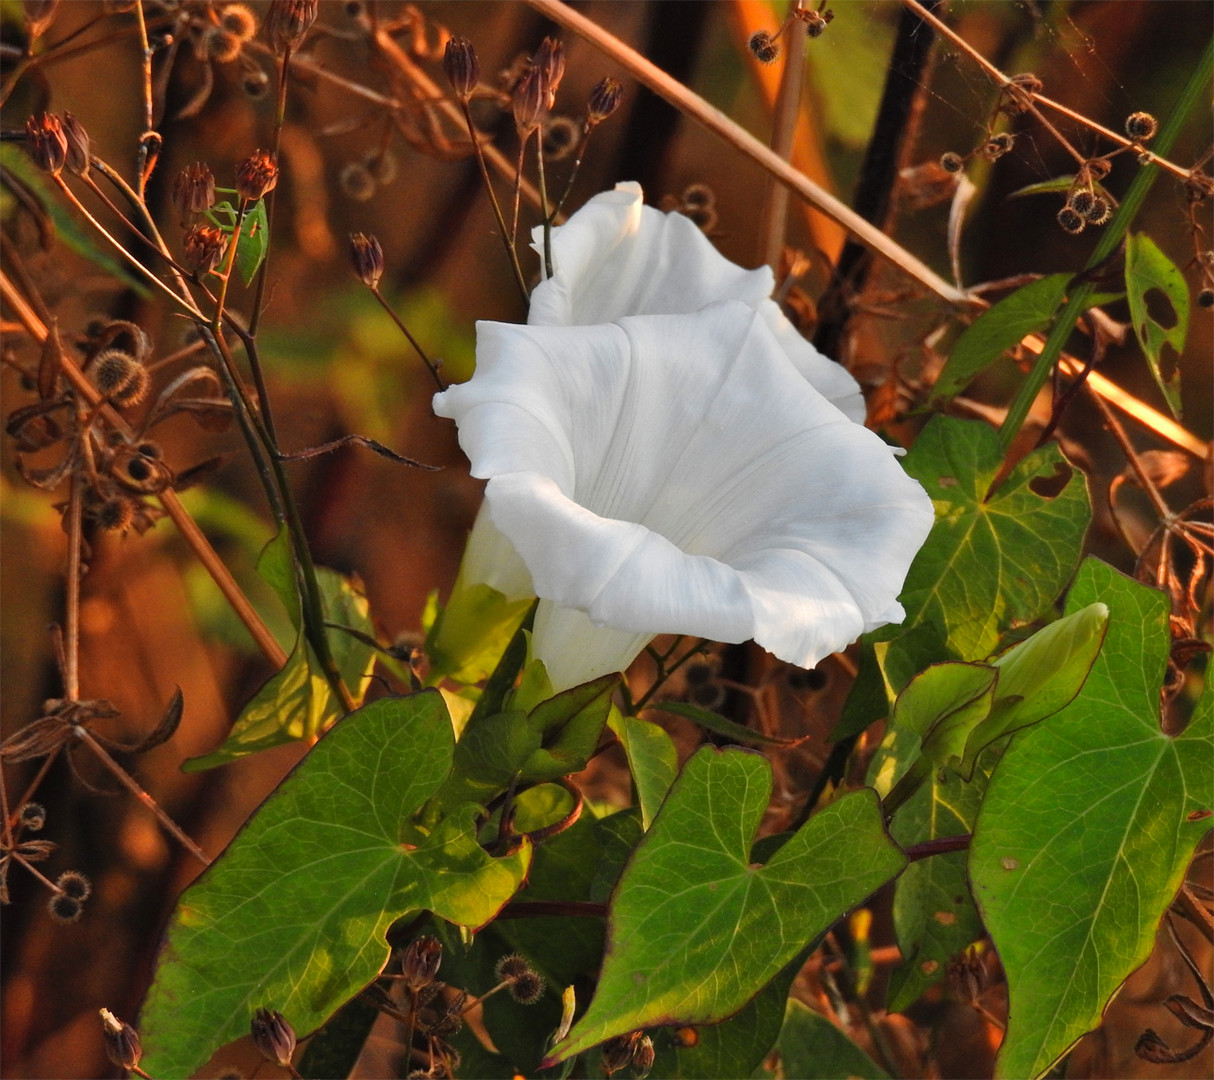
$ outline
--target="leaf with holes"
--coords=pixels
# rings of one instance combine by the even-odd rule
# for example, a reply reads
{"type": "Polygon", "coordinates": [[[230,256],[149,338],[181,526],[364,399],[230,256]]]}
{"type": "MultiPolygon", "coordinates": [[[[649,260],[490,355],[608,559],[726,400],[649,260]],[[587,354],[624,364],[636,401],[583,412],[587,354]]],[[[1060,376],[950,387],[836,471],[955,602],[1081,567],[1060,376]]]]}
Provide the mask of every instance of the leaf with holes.
{"type": "Polygon", "coordinates": [[[1076,568],[1091,511],[1084,479],[1053,445],[1041,448],[1023,458],[988,499],[987,493],[1001,467],[1003,458],[996,433],[984,424],[937,416],[927,425],[904,460],[906,471],[922,483],[935,504],[936,523],[911,567],[900,599],[907,612],[906,628],[925,621],[939,626],[949,648],[963,660],[978,660],[993,652],[1003,631],[1045,614],[1076,568]]]}
{"type": "Polygon", "coordinates": [[[825,808],[792,835],[764,866],[750,863],[751,844],[772,792],[771,766],[763,756],[743,750],[705,747],[688,761],[616,887],[608,917],[608,944],[598,988],[587,1011],[549,1060],[562,1061],[611,1037],[649,1026],[712,1024],[740,1011],[803,947],[903,869],[907,860],[886,834],[876,794],[868,789],[844,796],[825,808]]]}
{"type": "Polygon", "coordinates": [[[1214,695],[1209,684],[1187,729],[1174,738],[1161,731],[1159,701],[1170,647],[1168,599],[1091,558],[1082,567],[1068,599],[1069,611],[1102,601],[1110,610],[1105,642],[1078,697],[1046,723],[1017,734],[995,770],[976,823],[969,864],[974,894],[1007,974],[1010,998],[1008,1030],[997,1061],[1000,1077],[1035,1077],[1045,1073],[1079,1037],[1098,1023],[1105,1004],[1121,984],[1150,954],[1159,921],[1178,889],[1196,844],[1207,833],[1214,781],[1214,695]]]}
{"type": "Polygon", "coordinates": [[[1132,323],[1153,375],[1174,415],[1181,417],[1180,373],[1177,363],[1185,345],[1189,315],[1189,292],[1183,274],[1147,235],[1141,233],[1127,235],[1125,255],[1125,278],[1132,323]],[[1175,351],[1170,361],[1164,355],[1165,344],[1175,351]]]}
{"type": "Polygon", "coordinates": [[[453,766],[454,742],[450,720],[437,691],[381,700],[347,716],[332,728],[263,804],[219,858],[180,899],[143,1015],[144,1067],[154,1076],[192,1076],[218,1046],[248,1033],[250,1020],[257,1007],[278,1008],[301,1036],[311,1032],[379,973],[390,954],[383,934],[403,914],[427,909],[456,924],[476,928],[490,921],[520,886],[531,860],[529,843],[508,857],[493,859],[476,843],[476,806],[465,803],[429,831],[414,823],[415,814],[439,789],[453,766]]]}

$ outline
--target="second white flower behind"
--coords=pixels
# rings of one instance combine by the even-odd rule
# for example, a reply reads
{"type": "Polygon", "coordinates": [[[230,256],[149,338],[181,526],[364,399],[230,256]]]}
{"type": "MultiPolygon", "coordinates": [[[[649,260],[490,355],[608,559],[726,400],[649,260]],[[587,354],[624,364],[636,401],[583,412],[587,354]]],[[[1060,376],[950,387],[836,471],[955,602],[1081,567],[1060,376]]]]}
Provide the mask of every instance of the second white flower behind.
{"type": "Polygon", "coordinates": [[[595,326],[527,326],[479,323],[476,375],[435,398],[436,413],[456,420],[473,475],[487,479],[486,500],[491,519],[521,555],[540,598],[533,652],[545,661],[556,690],[626,666],[653,635],[672,632],[734,643],[752,638],[784,661],[808,667],[877,626],[903,618],[897,599],[910,563],[933,525],[932,503],[880,439],[844,415],[805,380],[761,313],[743,303],[727,300],[691,314],[637,316],[595,326]]]}

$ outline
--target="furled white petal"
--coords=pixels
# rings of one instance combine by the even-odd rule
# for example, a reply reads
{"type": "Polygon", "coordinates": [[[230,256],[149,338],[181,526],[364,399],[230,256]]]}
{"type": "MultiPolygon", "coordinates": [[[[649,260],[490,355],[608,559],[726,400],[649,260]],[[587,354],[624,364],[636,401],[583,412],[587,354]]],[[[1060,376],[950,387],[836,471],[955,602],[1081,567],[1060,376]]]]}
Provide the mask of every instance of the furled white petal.
{"type": "MultiPolygon", "coordinates": [[[[536,287],[532,294],[528,322],[532,325],[593,325],[635,315],[692,313],[709,304],[729,299],[741,301],[759,311],[802,376],[854,421],[863,423],[866,409],[858,384],[842,366],[827,359],[802,337],[770,298],[775,281],[769,266],[747,271],[723,257],[697,226],[681,213],[663,213],[643,204],[641,187],[635,183],[623,183],[592,198],[552,235],[553,276],[536,287]]],[[[535,250],[542,252],[542,230],[533,232],[535,250]]]]}
{"type": "Polygon", "coordinates": [[[472,380],[435,397],[435,412],[455,419],[474,475],[490,480],[485,493],[493,523],[508,537],[526,565],[540,597],[586,613],[591,622],[633,636],[633,656],[649,634],[676,632],[732,642],[752,638],[789,662],[808,666],[900,613],[896,599],[911,560],[932,526],[932,503],[876,436],[849,420],[801,377],[761,314],[739,302],[724,302],[691,314],[639,316],[591,327],[478,324],[478,368],[472,380]]]}

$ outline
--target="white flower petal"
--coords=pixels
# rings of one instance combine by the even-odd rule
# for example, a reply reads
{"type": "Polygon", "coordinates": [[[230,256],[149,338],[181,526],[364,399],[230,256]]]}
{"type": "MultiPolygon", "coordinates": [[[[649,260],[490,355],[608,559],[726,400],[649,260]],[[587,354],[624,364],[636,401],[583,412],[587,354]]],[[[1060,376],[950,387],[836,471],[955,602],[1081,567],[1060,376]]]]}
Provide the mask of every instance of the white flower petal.
{"type": "Polygon", "coordinates": [[[807,667],[900,612],[895,600],[911,560],[932,525],[932,503],[876,436],[850,421],[801,377],[760,313],[738,302],[711,305],[693,315],[642,316],[596,327],[478,325],[478,370],[471,381],[436,397],[436,411],[457,420],[474,475],[489,479],[486,494],[492,520],[521,555],[541,597],[586,612],[591,622],[638,635],[681,633],[728,641],[754,639],[784,659],[807,667]]]}
{"type": "MultiPolygon", "coordinates": [[[[775,281],[769,266],[748,271],[724,258],[696,225],[680,213],[663,213],[643,205],[641,187],[635,183],[621,183],[612,191],[596,195],[551,235],[554,275],[533,290],[528,320],[529,325],[588,325],[612,322],[631,315],[692,313],[709,304],[724,300],[738,300],[759,311],[802,376],[852,420],[863,423],[866,408],[858,384],[842,366],[827,359],[801,336],[770,297],[775,281]]],[[[534,248],[542,252],[542,229],[533,231],[534,248]]]]}

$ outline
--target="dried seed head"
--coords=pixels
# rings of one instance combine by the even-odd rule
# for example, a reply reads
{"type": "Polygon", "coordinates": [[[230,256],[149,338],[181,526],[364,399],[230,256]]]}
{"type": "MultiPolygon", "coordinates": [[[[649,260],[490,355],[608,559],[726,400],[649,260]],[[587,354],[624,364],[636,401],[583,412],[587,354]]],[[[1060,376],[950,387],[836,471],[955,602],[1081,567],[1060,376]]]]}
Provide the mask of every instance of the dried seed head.
{"type": "Polygon", "coordinates": [[[135,1029],[128,1024],[120,1021],[108,1009],[102,1008],[100,1014],[103,1023],[105,1050],[108,1059],[115,1065],[128,1071],[134,1070],[142,1055],[141,1041],[135,1029]]]}
{"type": "Polygon", "coordinates": [[[508,992],[515,1001],[522,1005],[533,1005],[543,997],[545,984],[541,976],[533,971],[526,971],[511,982],[508,992]]]}
{"type": "Polygon", "coordinates": [[[74,175],[85,176],[89,172],[90,152],[90,142],[88,134],[77,118],[69,111],[65,111],[62,121],[62,128],[67,144],[66,166],[74,175]]]}
{"type": "Polygon", "coordinates": [[[259,149],[237,166],[236,175],[236,192],[241,199],[251,201],[259,200],[276,186],[279,175],[278,166],[269,152],[259,149]]]}
{"type": "Polygon", "coordinates": [[[1070,206],[1065,206],[1058,212],[1056,220],[1063,230],[1073,235],[1081,233],[1088,223],[1084,217],[1070,206]]]}
{"type": "Polygon", "coordinates": [[[373,180],[379,185],[391,184],[396,178],[398,172],[397,157],[388,149],[381,152],[372,152],[365,155],[363,159],[363,163],[373,180]]]}
{"type": "Polygon", "coordinates": [[[1199,291],[1197,300],[1198,306],[1206,310],[1214,308],[1214,288],[1206,287],[1199,291]]]}
{"type": "Polygon", "coordinates": [[[89,507],[88,515],[102,530],[109,532],[126,532],[134,523],[138,505],[135,499],[126,496],[115,494],[104,498],[94,506],[89,507]]]}
{"type": "Polygon", "coordinates": [[[18,821],[19,825],[30,831],[37,832],[44,826],[46,818],[46,811],[44,805],[33,802],[27,802],[21,806],[18,812],[18,821]]]}
{"type": "Polygon", "coordinates": [[[402,970],[405,982],[409,989],[416,991],[428,986],[434,982],[441,963],[442,955],[442,946],[438,939],[430,935],[424,935],[413,940],[406,949],[402,961],[402,970]]]}
{"type": "Polygon", "coordinates": [[[1108,221],[1112,214],[1112,209],[1108,200],[1102,196],[1097,195],[1093,198],[1091,206],[1082,214],[1089,224],[1100,225],[1108,221]]]}
{"type": "Polygon", "coordinates": [[[201,44],[201,59],[208,60],[219,63],[227,63],[236,59],[241,53],[243,42],[240,37],[220,26],[209,26],[203,34],[201,44]]]}
{"type": "Polygon", "coordinates": [[[183,223],[195,215],[203,213],[215,206],[215,180],[211,170],[205,163],[197,162],[184,167],[174,179],[171,192],[171,197],[181,216],[183,223]]]}
{"type": "Polygon", "coordinates": [[[532,60],[532,64],[540,73],[546,92],[546,108],[551,109],[554,104],[556,94],[565,72],[566,64],[563,46],[557,38],[545,37],[532,60]]]}
{"type": "Polygon", "coordinates": [[[135,452],[142,458],[152,461],[158,461],[163,459],[163,451],[159,444],[151,440],[146,439],[134,445],[135,452]]]}
{"type": "Polygon", "coordinates": [[[820,36],[834,17],[833,11],[828,9],[824,11],[805,11],[801,16],[806,26],[806,32],[809,37],[816,38],[820,36]]]}
{"type": "Polygon", "coordinates": [[[271,0],[270,7],[265,19],[264,28],[266,35],[275,51],[282,55],[289,49],[294,50],[301,44],[318,15],[318,0],[271,0]]]}
{"type": "Polygon", "coordinates": [[[57,878],[56,886],[61,893],[75,900],[83,902],[91,893],[93,887],[86,876],[76,871],[66,871],[57,878]]]}
{"type": "Polygon", "coordinates": [[[358,202],[367,202],[375,195],[376,183],[369,170],[360,162],[352,161],[346,163],[339,172],[338,177],[339,184],[344,194],[349,198],[358,202]]]}
{"type": "Polygon", "coordinates": [[[242,42],[250,39],[255,35],[257,27],[255,17],[252,12],[244,3],[232,3],[224,6],[219,13],[219,25],[228,32],[234,35],[242,42]]]}
{"type": "Polygon", "coordinates": [[[711,233],[718,223],[718,216],[716,210],[710,206],[693,207],[682,210],[685,216],[706,233],[711,233]]]}
{"type": "Polygon", "coordinates": [[[633,1051],[631,1063],[632,1067],[632,1075],[638,1080],[644,1080],[648,1075],[655,1061],[656,1053],[653,1042],[649,1036],[642,1036],[636,1043],[633,1051]]]}
{"type": "Polygon", "coordinates": [[[541,125],[547,113],[548,92],[543,74],[535,65],[529,65],[515,87],[512,96],[512,105],[517,129],[522,136],[527,136],[541,125]]]}
{"type": "Polygon", "coordinates": [[[61,893],[56,892],[51,894],[48,904],[48,912],[54,921],[64,923],[74,923],[80,918],[83,907],[81,901],[61,893]]]}
{"type": "Polygon", "coordinates": [[[360,232],[350,235],[350,250],[352,264],[356,274],[365,285],[372,289],[376,289],[385,269],[383,250],[377,238],[360,232]]]}
{"type": "Polygon", "coordinates": [[[1158,129],[1158,122],[1151,114],[1139,111],[1128,116],[1125,122],[1125,130],[1127,135],[1136,142],[1147,141],[1154,137],[1158,129]]]}
{"type": "Polygon", "coordinates": [[[259,1007],[251,1022],[251,1033],[254,1044],[262,1056],[284,1068],[290,1065],[296,1044],[295,1031],[280,1012],[259,1007]]]}
{"type": "Polygon", "coordinates": [[[257,99],[265,96],[269,86],[269,76],[261,67],[254,64],[245,68],[242,77],[242,88],[249,97],[257,99]]]}
{"type": "Polygon", "coordinates": [[[698,182],[687,186],[682,194],[682,205],[685,210],[690,211],[715,207],[715,192],[706,184],[698,182]]]}
{"type": "Polygon", "coordinates": [[[68,145],[60,120],[54,113],[44,113],[39,116],[31,116],[26,122],[26,149],[39,167],[55,175],[61,171],[67,161],[68,145]]]}
{"type": "Polygon", "coordinates": [[[531,965],[522,955],[516,953],[502,956],[495,965],[494,972],[495,978],[500,982],[516,980],[526,974],[534,972],[531,965]]]}
{"type": "Polygon", "coordinates": [[[97,355],[89,366],[90,379],[99,392],[111,401],[120,402],[129,401],[132,393],[137,394],[136,401],[147,391],[149,379],[146,369],[133,355],[116,348],[110,348],[97,355]]]}
{"type": "Polygon", "coordinates": [[[587,107],[587,123],[592,127],[606,119],[618,109],[622,99],[623,90],[622,85],[610,77],[604,77],[592,88],[587,107]]]}
{"type": "Polygon", "coordinates": [[[941,168],[946,172],[951,174],[960,172],[964,166],[964,160],[959,154],[950,151],[943,154],[939,161],[941,168]]]}
{"type": "Polygon", "coordinates": [[[447,43],[444,54],[443,65],[444,72],[454,92],[459,99],[465,101],[471,98],[479,82],[479,65],[476,52],[471,42],[466,38],[454,36],[447,43]]]}
{"type": "Polygon", "coordinates": [[[998,133],[991,136],[984,145],[982,153],[987,160],[993,161],[1003,156],[1013,148],[1015,137],[1009,133],[998,133]]]}
{"type": "Polygon", "coordinates": [[[779,48],[770,32],[763,30],[758,30],[752,34],[748,42],[748,46],[753,55],[762,63],[769,64],[775,61],[779,54],[779,48]]]}
{"type": "Polygon", "coordinates": [[[126,488],[140,492],[153,492],[164,488],[167,471],[156,463],[130,452],[117,455],[111,467],[111,475],[126,488]]]}
{"type": "Polygon", "coordinates": [[[563,116],[552,116],[546,121],[542,132],[541,147],[546,160],[559,161],[569,156],[577,144],[579,136],[578,126],[571,118],[563,116]]]}
{"type": "Polygon", "coordinates": [[[1067,203],[1075,212],[1086,218],[1095,202],[1096,198],[1095,193],[1087,189],[1078,189],[1070,193],[1067,203]]]}
{"type": "Polygon", "coordinates": [[[219,262],[223,256],[228,242],[228,236],[221,228],[209,225],[196,225],[187,230],[183,239],[183,263],[190,269],[200,273],[212,270],[219,262]]]}

